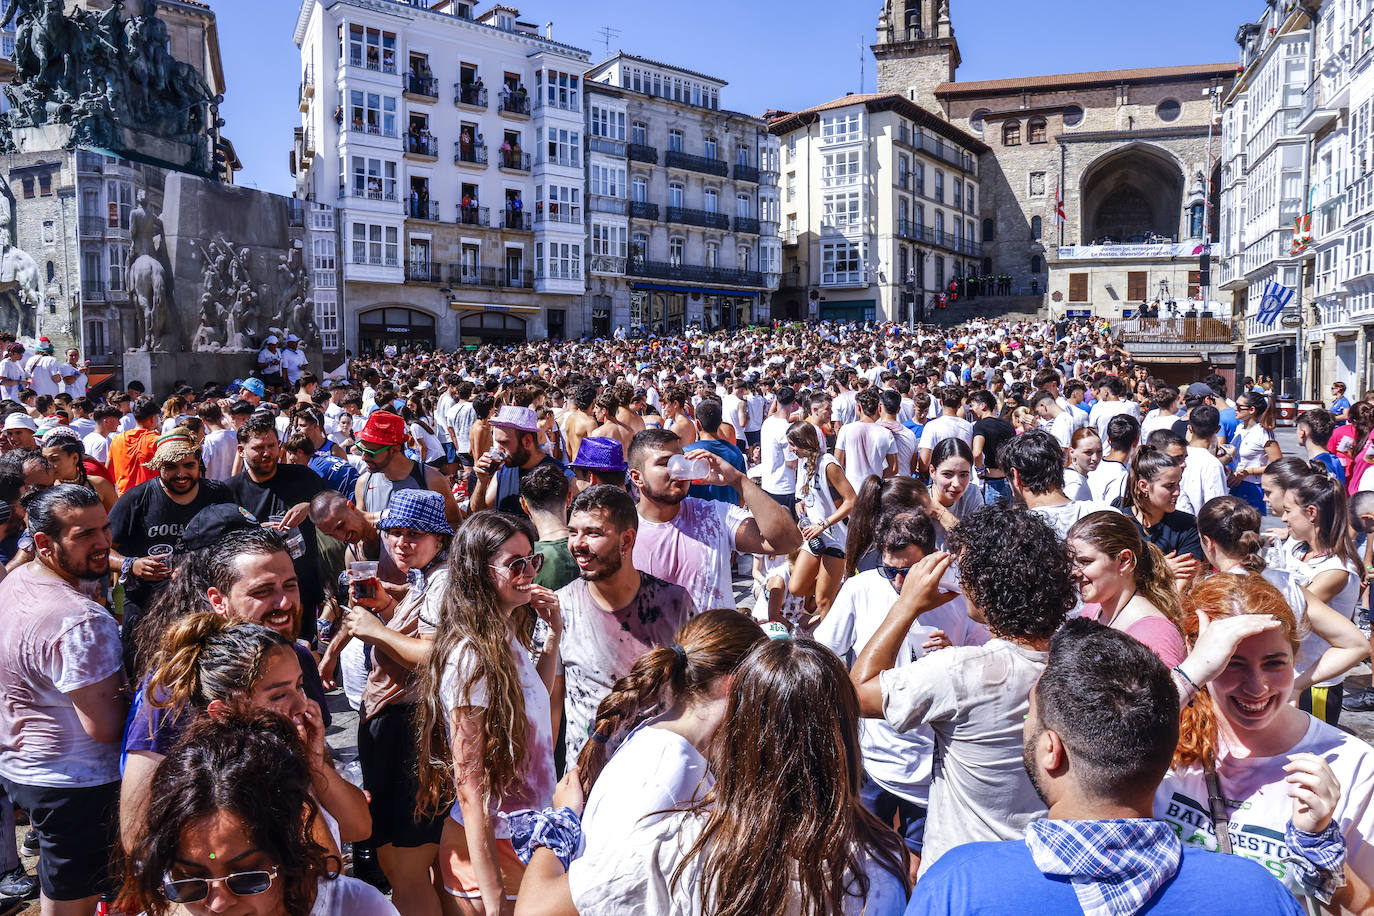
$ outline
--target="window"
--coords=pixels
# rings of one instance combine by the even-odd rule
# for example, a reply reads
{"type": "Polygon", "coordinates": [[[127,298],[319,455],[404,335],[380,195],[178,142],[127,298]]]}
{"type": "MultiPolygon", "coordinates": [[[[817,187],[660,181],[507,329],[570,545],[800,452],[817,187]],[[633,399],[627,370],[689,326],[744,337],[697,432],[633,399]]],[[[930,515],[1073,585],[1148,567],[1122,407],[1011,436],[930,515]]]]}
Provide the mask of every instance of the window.
{"type": "Polygon", "coordinates": [[[703,198],[704,202],[703,207],[707,213],[719,213],[719,195],[716,189],[706,188],[703,194],[703,198]]]}
{"type": "Polygon", "coordinates": [[[1021,144],[1021,129],[1019,121],[1009,121],[1004,124],[1002,134],[1002,141],[1004,146],[1016,146],[1021,144]]]}
{"type": "Polygon", "coordinates": [[[1063,112],[1063,122],[1066,127],[1076,127],[1082,123],[1084,116],[1084,109],[1077,105],[1070,105],[1065,108],[1063,112]]]}
{"type": "Polygon", "coordinates": [[[377,266],[397,266],[399,262],[399,233],[396,227],[384,227],[379,225],[356,222],[352,225],[351,239],[352,249],[352,262],[377,266]]]}
{"type": "Polygon", "coordinates": [[[752,213],[751,200],[749,194],[737,194],[736,203],[736,211],[735,216],[743,218],[750,218],[752,213]]]}
{"type": "Polygon", "coordinates": [[[944,202],[944,173],[938,169],[934,171],[934,199],[939,202],[944,202]]]}
{"type": "Polygon", "coordinates": [[[668,133],[668,150],[676,152],[683,152],[683,134],[681,130],[675,129],[670,129],[668,133]]]}
{"type": "Polygon", "coordinates": [[[937,289],[944,290],[945,284],[945,258],[941,255],[934,256],[935,274],[935,284],[937,289]]]}
{"type": "Polygon", "coordinates": [[[718,159],[718,145],[716,139],[708,136],[703,140],[704,152],[703,154],[705,158],[714,160],[718,159]]]}
{"type": "Polygon", "coordinates": [[[1038,255],[1031,256],[1030,265],[1030,272],[1033,274],[1038,274],[1043,272],[1043,259],[1038,255]]]}
{"type": "Polygon", "coordinates": [[[785,200],[789,202],[794,200],[796,188],[796,177],[795,173],[788,173],[786,177],[785,200]]]}
{"type": "Polygon", "coordinates": [[[674,183],[669,184],[669,206],[680,208],[684,206],[684,186],[680,183],[674,183]]]}
{"type": "Polygon", "coordinates": [[[995,241],[995,224],[993,218],[984,218],[982,225],[982,241],[986,243],[995,241]]]}
{"type": "Polygon", "coordinates": [[[593,163],[590,170],[590,193],[610,197],[623,197],[625,190],[625,169],[616,167],[600,165],[593,163]]]}
{"type": "Polygon", "coordinates": [[[593,105],[591,109],[591,135],[617,141],[625,141],[625,113],[613,111],[593,105]]]}
{"type": "Polygon", "coordinates": [[[851,191],[824,195],[823,201],[823,226],[830,228],[841,229],[857,226],[861,219],[861,191],[851,191]]]}
{"type": "Polygon", "coordinates": [[[963,186],[962,182],[956,180],[952,184],[953,197],[952,198],[952,204],[955,209],[962,209],[962,190],[963,186]]]}
{"type": "Polygon", "coordinates": [[[743,271],[749,270],[750,249],[749,246],[741,245],[736,248],[736,269],[743,271]]]}
{"type": "Polygon", "coordinates": [[[51,173],[44,173],[39,175],[39,190],[40,196],[46,197],[52,195],[52,177],[51,173]]]}
{"type": "Polygon", "coordinates": [[[647,181],[645,177],[641,176],[636,176],[632,179],[631,186],[631,199],[638,203],[645,203],[647,200],[647,181]]]}
{"type": "Polygon", "coordinates": [[[849,114],[823,118],[821,124],[821,142],[826,143],[835,143],[855,141],[860,139],[860,117],[858,113],[849,114]]]}
{"type": "Polygon", "coordinates": [[[914,171],[915,179],[915,192],[920,195],[925,195],[925,171],[924,164],[919,161],[915,163],[914,171]]]}
{"type": "Polygon", "coordinates": [[[674,238],[669,240],[669,261],[672,266],[678,267],[682,266],[684,249],[684,240],[680,238],[674,238]]]}
{"type": "Polygon", "coordinates": [[[1037,215],[1032,217],[1030,224],[1030,232],[1032,240],[1039,240],[1042,236],[1042,217],[1037,215]]]}
{"type": "Polygon", "coordinates": [[[1028,178],[1028,186],[1029,196],[1034,197],[1041,197],[1045,196],[1046,190],[1046,172],[1030,172],[1028,178]]]}
{"type": "Polygon", "coordinates": [[[822,244],[821,283],[853,283],[862,281],[864,269],[862,250],[860,245],[844,241],[822,244]]]}
{"type": "Polygon", "coordinates": [[[349,64],[353,66],[361,66],[367,69],[390,73],[396,73],[396,61],[395,57],[396,37],[394,33],[365,27],[357,23],[350,25],[349,42],[349,64]]]}
{"type": "Polygon", "coordinates": [[[1195,299],[1200,298],[1202,293],[1201,280],[1201,272],[1196,270],[1192,270],[1188,272],[1187,287],[1187,295],[1189,299],[1195,299]]]}
{"type": "MultiPolygon", "coordinates": [[[[129,182],[110,179],[106,183],[106,198],[108,209],[108,228],[117,228],[126,230],[130,228],[130,214],[133,203],[133,188],[129,182]]],[[[28,194],[26,186],[26,196],[33,196],[28,194]]]]}
{"type": "Polygon", "coordinates": [[[706,243],[706,261],[705,266],[713,269],[719,267],[719,243],[714,241],[706,243]]]}
{"type": "Polygon", "coordinates": [[[749,147],[741,145],[736,147],[736,164],[748,166],[752,164],[753,159],[752,155],[752,151],[749,147]]]}
{"type": "Polygon", "coordinates": [[[397,199],[397,166],[395,162],[359,156],[353,156],[352,161],[352,189],[354,196],[364,197],[374,200],[386,200],[393,201],[397,199]]]}
{"type": "Polygon", "coordinates": [[[636,258],[642,259],[646,256],[649,241],[647,233],[641,233],[637,232],[631,237],[630,256],[636,258]]]}
{"type": "Polygon", "coordinates": [[[315,239],[312,248],[314,278],[313,282],[316,288],[330,289],[337,287],[336,272],[336,252],[335,243],[332,238],[315,239]]]}
{"type": "Polygon", "coordinates": [[[966,194],[966,208],[967,212],[972,213],[976,210],[975,201],[975,187],[972,183],[968,183],[966,194]]]}
{"type": "Polygon", "coordinates": [[[104,320],[87,320],[85,324],[85,342],[87,354],[104,354],[108,352],[108,345],[104,320]]]}
{"type": "Polygon", "coordinates": [[[1147,298],[1148,282],[1148,271],[1130,271],[1127,275],[1127,299],[1134,302],[1142,302],[1147,298]]]}
{"type": "Polygon", "coordinates": [[[631,142],[640,145],[648,145],[648,126],[646,122],[637,121],[632,123],[631,132],[631,142]]]}
{"type": "Polygon", "coordinates": [[[42,240],[44,244],[49,245],[55,244],[55,221],[47,220],[42,222],[42,240]]]}
{"type": "Polygon", "coordinates": [[[128,245],[113,242],[107,247],[108,288],[112,291],[123,291],[125,287],[125,267],[128,255],[128,245]]]}
{"type": "Polygon", "coordinates": [[[35,195],[35,183],[33,177],[25,177],[22,179],[23,191],[23,196],[27,199],[32,199],[35,195]]]}
{"type": "Polygon", "coordinates": [[[332,291],[321,291],[317,290],[314,295],[316,321],[320,331],[320,346],[327,350],[336,350],[340,347],[338,314],[336,293],[332,291]]]}
{"type": "Polygon", "coordinates": [[[1032,118],[1028,124],[1028,142],[1034,144],[1045,143],[1047,140],[1047,121],[1043,118],[1032,118]]]}
{"type": "Polygon", "coordinates": [[[548,132],[548,140],[545,149],[548,163],[576,168],[580,166],[580,147],[579,132],[565,129],[549,127],[548,132]]]}
{"type": "Polygon", "coordinates": [[[945,228],[944,215],[943,211],[937,209],[934,213],[934,228],[937,235],[943,233],[945,228]]]}
{"type": "Polygon", "coordinates": [[[536,213],[544,214],[545,200],[547,200],[547,219],[554,222],[573,223],[581,221],[580,206],[580,189],[576,187],[553,185],[538,185],[536,189],[536,213]]]}
{"type": "Polygon", "coordinates": [[[592,255],[625,258],[627,251],[627,229],[623,226],[619,226],[593,221],[591,227],[592,255]]]}
{"type": "Polygon", "coordinates": [[[377,93],[366,93],[360,90],[350,90],[350,126],[353,131],[389,137],[397,137],[397,100],[393,97],[384,97],[377,93]]]}
{"type": "Polygon", "coordinates": [[[577,280],[581,278],[581,246],[575,243],[547,242],[536,244],[536,258],[542,275],[548,279],[577,280]],[[548,256],[545,260],[544,251],[547,243],[548,256]]]}
{"type": "MultiPolygon", "coordinates": [[[[849,152],[824,155],[822,159],[822,187],[831,187],[855,184],[861,180],[861,168],[860,151],[854,150],[849,152]]],[[[899,164],[899,172],[904,173],[903,167],[899,164]]]]}
{"type": "Polygon", "coordinates": [[[551,107],[572,111],[579,111],[578,90],[579,92],[579,75],[552,70],[536,71],[536,97],[551,107]]]}
{"type": "Polygon", "coordinates": [[[1069,301],[1074,302],[1088,302],[1088,273],[1071,273],[1069,276],[1069,301]]]}
{"type": "Polygon", "coordinates": [[[1181,105],[1179,101],[1174,99],[1166,99],[1158,104],[1156,111],[1159,118],[1166,122],[1172,122],[1178,119],[1181,113],[1181,105]]]}

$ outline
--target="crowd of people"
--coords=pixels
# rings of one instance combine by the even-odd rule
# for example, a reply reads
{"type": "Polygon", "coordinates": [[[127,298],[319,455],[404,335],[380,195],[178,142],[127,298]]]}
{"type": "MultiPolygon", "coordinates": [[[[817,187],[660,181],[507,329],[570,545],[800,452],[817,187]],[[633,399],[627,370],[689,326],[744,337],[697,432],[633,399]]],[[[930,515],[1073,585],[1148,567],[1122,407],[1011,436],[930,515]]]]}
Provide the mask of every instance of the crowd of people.
{"type": "Polygon", "coordinates": [[[90,393],[54,360],[26,363],[17,343],[0,376],[0,895],[41,898],[42,914],[489,914],[1000,914],[1367,913],[1374,909],[1374,749],[1339,726],[1341,709],[1374,709],[1374,691],[1344,693],[1345,677],[1370,657],[1368,576],[1374,539],[1374,393],[1296,417],[1297,455],[1281,453],[1263,384],[1214,376],[1179,387],[1151,376],[1101,323],[972,322],[950,330],[817,323],[667,339],[588,341],[354,358],[325,382],[271,341],[249,379],[90,393]],[[357,710],[357,767],[343,767],[324,738],[343,709],[357,710]]]}

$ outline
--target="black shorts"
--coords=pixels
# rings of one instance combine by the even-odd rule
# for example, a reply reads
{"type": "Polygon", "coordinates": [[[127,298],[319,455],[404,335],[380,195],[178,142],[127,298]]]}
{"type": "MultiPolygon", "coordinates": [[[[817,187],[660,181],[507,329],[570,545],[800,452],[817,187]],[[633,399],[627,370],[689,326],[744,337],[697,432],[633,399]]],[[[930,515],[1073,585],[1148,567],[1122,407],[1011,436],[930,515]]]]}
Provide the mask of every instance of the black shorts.
{"type": "Polygon", "coordinates": [[[118,841],[118,812],[120,782],[84,788],[60,788],[26,785],[4,780],[4,789],[13,803],[27,811],[39,841],[38,877],[43,896],[55,901],[70,901],[112,892],[117,888],[109,867],[118,841]]]}
{"type": "Polygon", "coordinates": [[[358,734],[358,756],[363,776],[363,787],[371,796],[372,836],[369,844],[377,849],[388,844],[404,848],[411,848],[439,842],[447,809],[437,815],[420,820],[416,820],[415,807],[418,794],[417,751],[412,727],[413,705],[393,703],[366,720],[360,716],[358,734]]]}
{"type": "Polygon", "coordinates": [[[758,447],[761,443],[761,430],[747,431],[744,432],[746,442],[749,448],[758,447]]]}

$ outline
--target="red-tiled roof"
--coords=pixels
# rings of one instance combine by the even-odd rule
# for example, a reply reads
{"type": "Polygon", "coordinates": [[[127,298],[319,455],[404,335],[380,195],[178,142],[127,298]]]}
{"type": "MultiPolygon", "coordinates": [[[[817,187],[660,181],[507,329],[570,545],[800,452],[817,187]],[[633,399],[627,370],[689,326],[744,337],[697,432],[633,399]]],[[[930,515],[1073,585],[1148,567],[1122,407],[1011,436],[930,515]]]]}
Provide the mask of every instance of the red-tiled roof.
{"type": "Polygon", "coordinates": [[[870,111],[895,110],[903,116],[951,141],[961,145],[975,153],[987,152],[988,148],[982,141],[947,121],[942,115],[923,108],[902,95],[893,93],[868,93],[849,95],[799,111],[790,113],[776,112],[769,122],[769,131],[775,134],[783,134],[814,121],[819,114],[826,111],[862,104],[870,111]]]}
{"type": "Polygon", "coordinates": [[[1234,78],[1236,71],[1235,63],[1191,65],[1100,71],[1022,77],[1008,79],[961,82],[946,82],[936,87],[935,95],[973,95],[1098,85],[1114,85],[1119,83],[1185,79],[1234,78]]]}

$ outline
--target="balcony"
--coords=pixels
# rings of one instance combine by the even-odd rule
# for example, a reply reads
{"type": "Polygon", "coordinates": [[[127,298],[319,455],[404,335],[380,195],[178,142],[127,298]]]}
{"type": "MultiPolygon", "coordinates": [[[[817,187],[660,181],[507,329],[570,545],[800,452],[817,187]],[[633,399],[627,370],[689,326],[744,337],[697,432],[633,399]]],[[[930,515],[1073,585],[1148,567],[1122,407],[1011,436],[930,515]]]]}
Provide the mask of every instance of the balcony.
{"type": "Polygon", "coordinates": [[[897,142],[914,149],[923,151],[956,167],[965,172],[976,173],[976,159],[971,154],[965,153],[937,137],[930,137],[917,130],[912,130],[904,126],[899,131],[896,137],[897,142]]]}
{"type": "Polygon", "coordinates": [[[870,285],[869,275],[867,269],[856,269],[854,270],[842,270],[822,271],[820,286],[827,288],[866,287],[870,285]]]}
{"type": "Polygon", "coordinates": [[[488,91],[486,87],[473,84],[456,83],[455,88],[455,105],[484,110],[488,107],[488,91]]]}
{"type": "Polygon", "coordinates": [[[523,153],[517,150],[498,150],[498,164],[501,169],[506,171],[528,173],[531,169],[531,159],[529,153],[523,153]]]}
{"type": "Polygon", "coordinates": [[[422,100],[437,100],[439,96],[439,80],[431,75],[424,75],[413,73],[408,73],[405,78],[404,89],[404,95],[408,98],[412,97],[422,100]]]}
{"type": "Polygon", "coordinates": [[[392,139],[396,139],[399,135],[395,127],[383,128],[380,124],[364,121],[360,119],[354,119],[351,123],[349,128],[351,132],[392,139]]]}
{"type": "Polygon", "coordinates": [[[735,232],[740,233],[744,233],[757,235],[760,234],[760,221],[754,218],[742,217],[737,216],[734,220],[735,232]]]}
{"type": "Polygon", "coordinates": [[[782,234],[782,244],[789,246],[795,246],[798,242],[798,230],[790,228],[782,234]]]}
{"type": "Polygon", "coordinates": [[[728,166],[725,161],[713,158],[689,154],[676,150],[668,150],[665,159],[665,165],[670,168],[674,168],[692,171],[724,177],[728,176],[728,166]]]}
{"type": "Polygon", "coordinates": [[[377,255],[371,254],[365,255],[354,252],[346,263],[361,266],[396,268],[400,266],[400,258],[395,255],[377,255]]]}
{"type": "Polygon", "coordinates": [[[624,142],[603,137],[595,136],[588,136],[587,141],[587,151],[601,153],[622,158],[626,155],[624,142]]]}
{"type": "Polygon", "coordinates": [[[607,274],[619,276],[625,274],[626,258],[606,255],[589,255],[587,268],[589,273],[602,274],[607,274]]]}
{"type": "Polygon", "coordinates": [[[380,187],[370,187],[366,188],[356,186],[343,186],[339,190],[339,199],[365,200],[374,202],[393,203],[399,200],[394,186],[391,190],[384,190],[380,187]]]}
{"type": "Polygon", "coordinates": [[[532,271],[509,267],[499,271],[498,280],[500,286],[508,288],[525,289],[534,289],[534,275],[532,271]]]}
{"type": "Polygon", "coordinates": [[[82,280],[82,295],[85,300],[90,301],[104,301],[106,297],[106,288],[104,283],[99,280],[82,280]]]}
{"type": "Polygon", "coordinates": [[[467,143],[466,148],[460,140],[455,143],[454,161],[456,165],[474,167],[485,168],[488,163],[488,152],[485,144],[467,143]]]}
{"type": "Polygon", "coordinates": [[[440,222],[440,207],[438,202],[422,199],[409,199],[406,205],[406,216],[411,219],[440,222]]]}
{"type": "Polygon", "coordinates": [[[623,198],[613,197],[595,194],[590,194],[587,198],[588,209],[593,212],[621,215],[625,215],[627,211],[627,201],[623,198]]]}
{"type": "Polygon", "coordinates": [[[502,228],[517,231],[532,231],[532,222],[531,215],[520,210],[514,210],[507,208],[502,211],[502,228]]]}
{"type": "Polygon", "coordinates": [[[550,205],[548,209],[537,208],[534,221],[536,225],[547,224],[578,224],[582,223],[581,215],[577,208],[569,206],[550,205]]]}
{"type": "Polygon", "coordinates": [[[103,171],[105,160],[103,155],[84,150],[78,149],[77,154],[77,165],[78,171],[85,172],[99,173],[103,171]]]}
{"type": "Polygon", "coordinates": [[[477,206],[464,206],[459,204],[456,209],[456,222],[460,225],[483,227],[489,227],[489,208],[477,206]]]}
{"type": "Polygon", "coordinates": [[[107,223],[107,219],[103,216],[98,214],[81,214],[79,219],[80,231],[82,236],[98,237],[104,235],[107,223]]]}
{"type": "Polygon", "coordinates": [[[449,267],[449,283],[452,285],[472,287],[497,287],[497,273],[496,268],[467,264],[451,263],[449,267]]]}
{"type": "Polygon", "coordinates": [[[439,265],[424,261],[408,261],[406,265],[406,280],[410,282],[429,283],[438,284],[443,282],[442,272],[439,265]]]}
{"type": "Polygon", "coordinates": [[[313,64],[307,68],[303,78],[298,87],[298,110],[302,113],[308,112],[311,102],[315,94],[315,85],[313,69],[313,64]]]}
{"type": "Polygon", "coordinates": [[[659,208],[658,204],[641,201],[629,201],[629,216],[638,219],[653,220],[655,221],[659,219],[659,208]]]}
{"type": "Polygon", "coordinates": [[[1283,326],[1282,319],[1290,314],[1300,314],[1300,312],[1285,311],[1281,316],[1268,323],[1263,323],[1253,315],[1246,317],[1246,340],[1248,345],[1267,338],[1283,338],[1292,339],[1297,329],[1283,326]]]}
{"type": "Polygon", "coordinates": [[[398,72],[394,55],[391,51],[379,56],[375,48],[370,48],[368,54],[350,52],[347,65],[365,69],[371,71],[394,75],[398,72]]]}
{"type": "Polygon", "coordinates": [[[667,222],[673,222],[687,225],[724,230],[729,230],[729,217],[722,213],[697,209],[669,206],[666,210],[665,218],[667,222]]]}
{"type": "Polygon", "coordinates": [[[550,155],[541,155],[537,164],[544,166],[555,166],[581,169],[580,157],[573,153],[568,154],[550,155]]]}
{"type": "Polygon", "coordinates": [[[760,173],[760,183],[765,186],[776,187],[779,185],[779,174],[776,170],[764,169],[760,173]]]}
{"type": "Polygon", "coordinates": [[[733,174],[734,180],[755,183],[759,183],[760,177],[759,169],[753,166],[740,163],[733,166],[733,174]]]}
{"type": "Polygon", "coordinates": [[[625,271],[626,275],[644,278],[730,286],[764,288],[766,284],[762,273],[755,271],[732,270],[715,267],[695,266],[669,262],[649,261],[638,258],[630,258],[626,264],[625,271]]]}
{"type": "Polygon", "coordinates": [[[521,91],[515,92],[503,91],[502,96],[498,102],[498,113],[510,116],[526,118],[530,117],[530,103],[528,93],[521,91]]]}
{"type": "Polygon", "coordinates": [[[899,219],[897,232],[898,236],[906,240],[920,242],[926,240],[927,230],[922,224],[911,219],[899,219]]]}
{"type": "Polygon", "coordinates": [[[1191,352],[1197,344],[1231,344],[1233,337],[1231,317],[1197,317],[1197,312],[1186,313],[1195,317],[1169,318],[1132,318],[1118,323],[1114,326],[1121,339],[1131,350],[1191,352]]]}
{"type": "Polygon", "coordinates": [[[625,149],[627,158],[634,161],[656,164],[659,162],[658,151],[655,147],[637,143],[627,143],[625,149]]]}
{"type": "Polygon", "coordinates": [[[433,160],[438,159],[438,143],[436,138],[428,134],[407,134],[404,148],[406,155],[433,160]]]}

